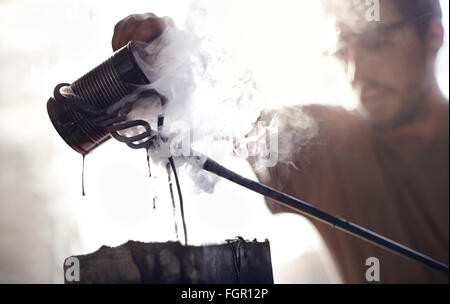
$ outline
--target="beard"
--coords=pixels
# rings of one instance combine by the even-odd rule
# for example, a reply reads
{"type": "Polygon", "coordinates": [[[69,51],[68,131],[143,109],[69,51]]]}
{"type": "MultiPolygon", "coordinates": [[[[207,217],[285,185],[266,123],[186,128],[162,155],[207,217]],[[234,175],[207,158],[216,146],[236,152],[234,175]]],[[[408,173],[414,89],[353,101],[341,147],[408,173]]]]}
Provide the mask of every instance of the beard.
{"type": "Polygon", "coordinates": [[[398,106],[391,114],[386,117],[381,119],[376,116],[365,103],[360,100],[359,106],[358,108],[360,112],[375,130],[384,131],[392,130],[410,123],[420,116],[426,106],[430,90],[423,85],[411,84],[406,91],[406,93],[400,94],[390,90],[390,94],[395,94],[396,96],[398,106]]]}

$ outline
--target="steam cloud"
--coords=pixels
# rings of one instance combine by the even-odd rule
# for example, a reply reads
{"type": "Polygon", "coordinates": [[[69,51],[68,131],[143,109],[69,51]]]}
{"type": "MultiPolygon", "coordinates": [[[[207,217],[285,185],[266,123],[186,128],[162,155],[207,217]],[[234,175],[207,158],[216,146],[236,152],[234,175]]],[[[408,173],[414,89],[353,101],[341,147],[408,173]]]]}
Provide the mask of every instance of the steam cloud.
{"type": "MultiPolygon", "coordinates": [[[[163,34],[149,44],[141,44],[135,54],[138,65],[150,81],[149,85],[139,86],[136,94],[126,99],[137,99],[132,110],[126,118],[130,120],[144,119],[156,130],[158,115],[164,115],[164,125],[161,134],[167,141],[150,150],[151,159],[155,163],[166,164],[168,156],[174,155],[178,167],[187,168],[190,176],[201,191],[213,192],[217,177],[201,170],[202,160],[186,157],[194,150],[219,161],[226,156],[233,154],[240,157],[256,156],[255,169],[274,165],[279,161],[288,163],[292,161],[292,151],[297,150],[317,132],[314,122],[302,112],[283,111],[266,121],[257,121],[264,107],[263,103],[259,102],[256,81],[250,71],[238,72],[231,75],[223,72],[226,67],[226,52],[216,48],[209,38],[199,36],[192,32],[168,26],[163,34]],[[152,95],[145,97],[145,90],[154,90],[168,99],[164,105],[157,96],[152,95]],[[295,130],[277,135],[284,129],[295,130]]],[[[128,100],[122,100],[111,108],[119,106],[128,100]]]]}

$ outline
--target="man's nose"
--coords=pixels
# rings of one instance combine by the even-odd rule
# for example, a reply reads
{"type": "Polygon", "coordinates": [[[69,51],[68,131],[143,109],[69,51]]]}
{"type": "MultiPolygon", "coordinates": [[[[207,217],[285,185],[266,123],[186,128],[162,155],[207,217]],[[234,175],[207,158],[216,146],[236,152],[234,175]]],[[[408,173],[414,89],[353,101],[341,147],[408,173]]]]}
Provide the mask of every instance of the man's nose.
{"type": "Polygon", "coordinates": [[[373,77],[376,68],[372,56],[365,50],[361,47],[355,46],[348,50],[347,76],[350,82],[353,87],[358,87],[359,84],[367,82],[373,77]]]}

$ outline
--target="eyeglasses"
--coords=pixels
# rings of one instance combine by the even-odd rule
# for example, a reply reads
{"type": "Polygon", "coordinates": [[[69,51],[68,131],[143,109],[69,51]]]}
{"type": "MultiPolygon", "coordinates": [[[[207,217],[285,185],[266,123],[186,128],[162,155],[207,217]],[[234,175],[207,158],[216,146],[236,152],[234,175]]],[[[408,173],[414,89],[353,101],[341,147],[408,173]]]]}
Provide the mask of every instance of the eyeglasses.
{"type": "Polygon", "coordinates": [[[422,22],[426,18],[430,16],[425,15],[419,18],[412,18],[405,19],[389,24],[381,22],[377,22],[375,26],[361,33],[354,33],[341,36],[336,51],[332,52],[331,54],[346,64],[348,63],[348,50],[350,45],[355,43],[360,46],[361,46],[369,52],[376,52],[394,44],[397,40],[394,34],[396,31],[410,24],[422,22]]]}

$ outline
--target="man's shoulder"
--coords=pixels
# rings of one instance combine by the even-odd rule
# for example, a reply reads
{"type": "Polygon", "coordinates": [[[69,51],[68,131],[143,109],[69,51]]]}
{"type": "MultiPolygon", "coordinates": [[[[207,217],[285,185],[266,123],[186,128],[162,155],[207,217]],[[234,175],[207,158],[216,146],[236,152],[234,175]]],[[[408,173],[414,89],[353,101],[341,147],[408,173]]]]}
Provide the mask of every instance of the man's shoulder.
{"type": "Polygon", "coordinates": [[[261,120],[270,121],[275,118],[277,118],[282,121],[291,121],[295,127],[295,125],[301,125],[302,122],[312,119],[318,127],[320,131],[324,131],[336,133],[345,132],[347,129],[365,125],[365,120],[359,112],[355,110],[348,110],[341,106],[336,106],[320,104],[309,104],[305,105],[284,106],[276,109],[266,109],[261,114],[261,120]]]}
{"type": "Polygon", "coordinates": [[[278,108],[274,108],[264,109],[262,112],[263,115],[271,115],[269,116],[280,115],[286,113],[298,114],[299,113],[305,113],[315,118],[334,118],[351,117],[356,115],[356,111],[348,110],[341,106],[337,106],[322,104],[307,104],[303,105],[299,105],[283,106],[278,108]]]}
{"type": "Polygon", "coordinates": [[[331,121],[350,122],[348,121],[360,116],[354,111],[348,110],[341,106],[326,105],[318,104],[311,104],[307,105],[301,106],[304,112],[316,119],[322,121],[331,121]]]}

